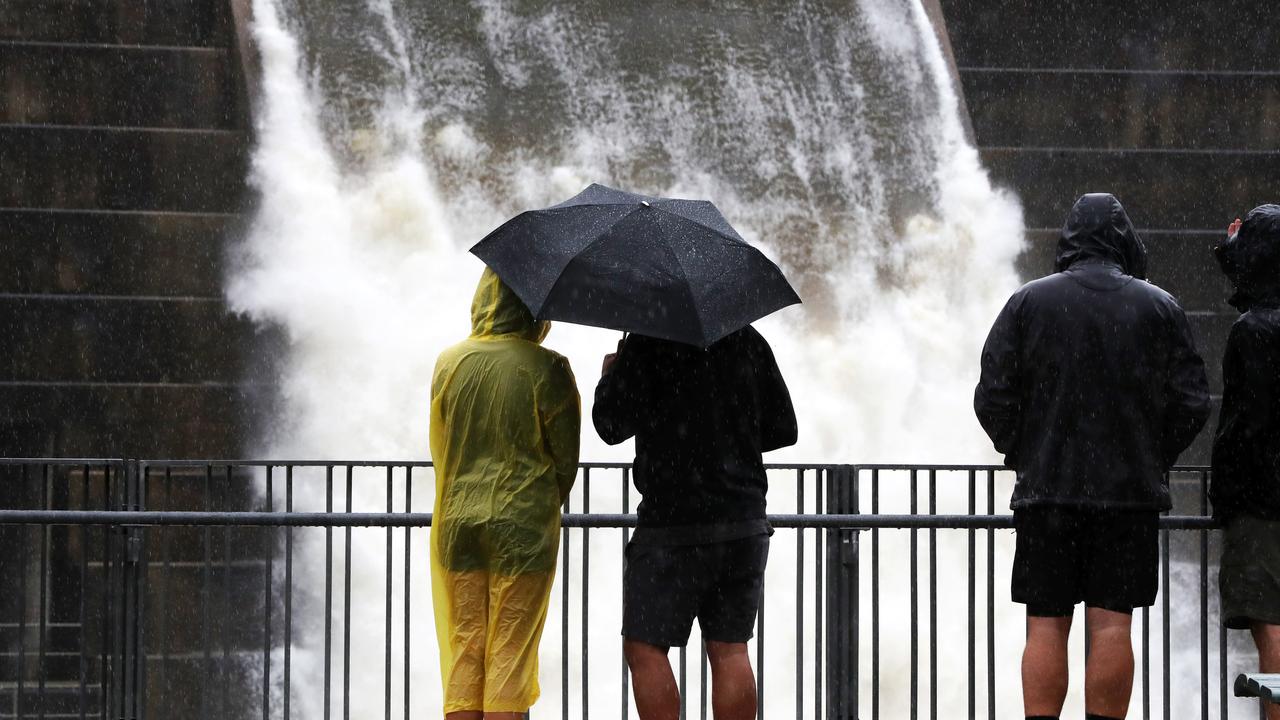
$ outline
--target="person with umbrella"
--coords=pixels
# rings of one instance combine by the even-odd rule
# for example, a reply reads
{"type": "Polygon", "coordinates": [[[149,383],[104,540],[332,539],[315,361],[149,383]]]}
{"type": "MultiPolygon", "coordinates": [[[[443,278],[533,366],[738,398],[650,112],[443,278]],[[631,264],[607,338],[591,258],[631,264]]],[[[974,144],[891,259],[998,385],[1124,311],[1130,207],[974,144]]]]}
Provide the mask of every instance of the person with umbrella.
{"type": "Polygon", "coordinates": [[[593,184],[573,199],[547,209],[521,214],[472,249],[503,276],[539,316],[633,332],[605,362],[592,413],[597,432],[611,445],[636,437],[634,480],[643,498],[638,509],[638,526],[626,550],[623,620],[624,652],[633,677],[634,698],[641,720],[678,719],[681,698],[667,655],[670,646],[685,646],[695,617],[699,621],[712,673],[712,704],[716,720],[754,719],[758,697],[746,645],[754,629],[771,531],[765,512],[767,481],[761,453],[795,443],[798,426],[788,391],[767,341],[748,323],[798,299],[776,266],[737,234],[711,203],[641,196],[593,184]]]}
{"type": "Polygon", "coordinates": [[[516,295],[487,267],[472,301],[472,336],[440,354],[433,377],[430,417],[430,445],[437,480],[430,552],[433,596],[444,689],[444,710],[447,720],[521,719],[539,696],[537,653],[555,572],[560,531],[560,507],[576,479],[580,434],[580,400],[567,359],[539,345],[549,330],[549,322],[536,320],[516,295]]]}
{"type": "Polygon", "coordinates": [[[623,621],[624,653],[633,676],[634,697],[641,720],[679,718],[680,698],[667,653],[671,646],[685,646],[694,620],[698,619],[712,674],[712,707],[717,720],[743,720],[756,717],[756,690],[746,642],[753,636],[772,530],[766,518],[767,479],[761,453],[796,443],[798,426],[788,391],[767,341],[750,325],[705,348],[633,334],[608,356],[596,391],[592,417],[599,436],[611,445],[635,437],[634,481],[643,498],[638,508],[638,525],[626,549],[623,621]]]}

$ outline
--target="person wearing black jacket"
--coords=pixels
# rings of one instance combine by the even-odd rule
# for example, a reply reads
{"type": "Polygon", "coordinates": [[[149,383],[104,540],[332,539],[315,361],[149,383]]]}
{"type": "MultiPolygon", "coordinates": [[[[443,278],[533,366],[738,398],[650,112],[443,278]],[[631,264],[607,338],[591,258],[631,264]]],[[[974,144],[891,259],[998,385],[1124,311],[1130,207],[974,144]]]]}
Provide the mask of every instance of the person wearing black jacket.
{"type": "Polygon", "coordinates": [[[1157,589],[1157,516],[1171,505],[1164,474],[1202,428],[1210,409],[1204,365],[1196,351],[1184,313],[1172,296],[1146,281],[1146,250],[1118,199],[1105,193],[1083,195],[1074,205],[1061,232],[1054,274],[1026,284],[1012,295],[994,323],[981,355],[981,378],[975,393],[976,416],[1017,476],[1012,502],[1017,538],[1011,598],[1027,607],[1027,640],[1022,669],[1026,717],[1051,719],[1060,713],[1067,687],[1067,641],[1075,604],[1086,603],[1091,640],[1084,685],[1088,718],[1124,718],[1132,689],[1133,657],[1130,636],[1131,610],[1153,603],[1157,589]]]}
{"type": "MultiPolygon", "coordinates": [[[[1280,403],[1280,262],[1280,205],[1262,205],[1231,225],[1227,239],[1215,247],[1216,258],[1236,290],[1228,302],[1243,313],[1231,327],[1223,362],[1224,400],[1213,445],[1210,495],[1215,517],[1224,524],[1224,545],[1219,578],[1223,621],[1227,628],[1251,630],[1259,653],[1260,673],[1280,673],[1280,403]]],[[[1268,718],[1280,720],[1280,706],[1270,705],[1268,718]]]]}
{"type": "Polygon", "coordinates": [[[592,420],[601,438],[613,445],[635,436],[634,481],[643,498],[638,507],[638,525],[626,549],[623,619],[624,653],[633,676],[634,697],[641,720],[678,718],[681,697],[666,654],[671,646],[685,646],[695,617],[699,621],[712,673],[712,704],[716,720],[756,718],[756,690],[746,643],[752,636],[761,595],[771,529],[765,516],[767,481],[761,453],[793,444],[797,438],[797,424],[789,393],[767,341],[749,325],[705,349],[634,334],[622,341],[616,354],[606,356],[603,375],[596,389],[592,420]]]}

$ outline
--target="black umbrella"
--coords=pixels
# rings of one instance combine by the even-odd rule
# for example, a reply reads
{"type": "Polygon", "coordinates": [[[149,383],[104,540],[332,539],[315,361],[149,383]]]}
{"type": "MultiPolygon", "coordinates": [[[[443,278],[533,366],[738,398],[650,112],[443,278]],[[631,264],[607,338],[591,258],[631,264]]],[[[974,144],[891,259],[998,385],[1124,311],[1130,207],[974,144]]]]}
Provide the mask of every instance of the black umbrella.
{"type": "Polygon", "coordinates": [[[711,202],[644,196],[593,184],[574,197],[550,208],[521,212],[470,249],[503,279],[539,319],[556,320],[643,334],[704,347],[770,313],[800,300],[775,264],[741,238],[711,202]]]}

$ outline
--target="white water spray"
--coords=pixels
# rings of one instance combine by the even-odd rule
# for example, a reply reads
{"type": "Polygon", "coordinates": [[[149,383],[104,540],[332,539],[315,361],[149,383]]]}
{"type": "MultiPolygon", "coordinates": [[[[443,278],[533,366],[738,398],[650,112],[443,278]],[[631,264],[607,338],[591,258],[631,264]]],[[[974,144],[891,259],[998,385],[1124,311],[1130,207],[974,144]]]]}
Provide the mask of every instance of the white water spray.
{"type": "MultiPolygon", "coordinates": [[[[965,135],[943,56],[920,3],[863,0],[851,18],[815,3],[783,3],[773,11],[712,17],[677,4],[648,11],[590,2],[536,9],[498,0],[421,7],[371,0],[288,6],[285,0],[255,0],[255,31],[264,66],[252,176],[261,204],[226,290],[234,308],[284,328],[290,348],[281,373],[283,412],[260,451],[268,457],[426,459],[429,377],[437,352],[469,333],[468,303],[481,266],[465,249],[516,211],[559,201],[595,181],[655,194],[710,198],[746,237],[780,260],[807,302],[760,322],[790,383],[801,424],[801,443],[769,459],[814,462],[982,462],[994,459],[970,409],[978,352],[990,321],[1016,283],[1012,261],[1022,244],[1020,211],[1012,197],[993,189],[965,135]]],[[[353,548],[352,717],[382,717],[384,531],[355,530],[353,548]]],[[[414,533],[413,718],[437,714],[439,683],[427,582],[424,533],[414,533]]],[[[572,360],[588,412],[600,356],[612,348],[618,334],[558,324],[547,342],[572,360]]],[[[319,718],[319,635],[300,632],[294,654],[297,717],[319,718]]],[[[768,606],[777,617],[794,616],[793,539],[775,535],[768,606]]],[[[592,601],[591,647],[613,666],[619,645],[616,589],[592,601]]],[[[767,661],[788,672],[771,673],[766,715],[788,711],[796,646],[774,636],[767,661]]],[[[550,622],[543,646],[543,717],[559,706],[559,630],[550,622]]],[[[592,576],[617,582],[617,537],[592,542],[592,576]]],[[[379,478],[356,478],[354,509],[385,510],[386,488],[379,478]]],[[[616,715],[616,673],[593,675],[592,710],[616,715]]],[[[629,459],[630,447],[606,448],[586,427],[583,460],[629,459]]],[[[300,542],[300,576],[323,577],[323,546],[300,542]]],[[[619,491],[594,484],[592,509],[618,508],[619,491]]],[[[430,476],[414,476],[414,509],[431,506],[430,476]]],[[[297,509],[323,509],[326,493],[299,489],[297,509]]],[[[904,648],[885,647],[885,666],[905,669],[904,648]]],[[[885,512],[904,510],[905,493],[886,489],[885,512]]],[[[789,499],[776,480],[770,511],[787,512],[789,499]]],[[[313,628],[324,613],[314,596],[305,602],[313,628]]],[[[405,487],[396,480],[397,510],[405,487]]]]}

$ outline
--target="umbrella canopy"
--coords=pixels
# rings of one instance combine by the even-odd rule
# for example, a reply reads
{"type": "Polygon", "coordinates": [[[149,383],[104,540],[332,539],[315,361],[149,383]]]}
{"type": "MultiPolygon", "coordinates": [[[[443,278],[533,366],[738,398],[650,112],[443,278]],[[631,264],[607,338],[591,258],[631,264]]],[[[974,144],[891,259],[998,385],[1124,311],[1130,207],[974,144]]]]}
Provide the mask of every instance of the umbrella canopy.
{"type": "Polygon", "coordinates": [[[538,319],[563,321],[636,333],[704,347],[770,313],[801,301],[775,264],[743,240],[711,202],[645,196],[593,184],[574,197],[553,207],[520,213],[470,248],[508,284],[538,319]]]}

